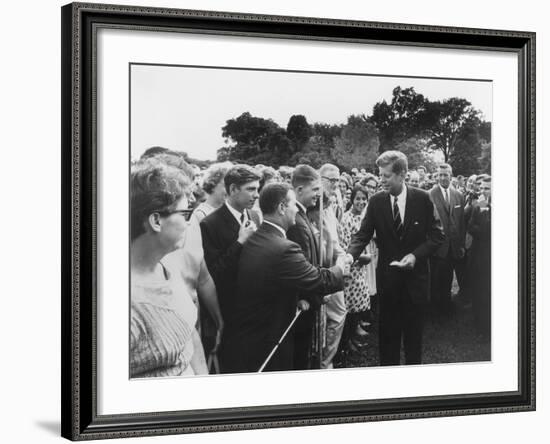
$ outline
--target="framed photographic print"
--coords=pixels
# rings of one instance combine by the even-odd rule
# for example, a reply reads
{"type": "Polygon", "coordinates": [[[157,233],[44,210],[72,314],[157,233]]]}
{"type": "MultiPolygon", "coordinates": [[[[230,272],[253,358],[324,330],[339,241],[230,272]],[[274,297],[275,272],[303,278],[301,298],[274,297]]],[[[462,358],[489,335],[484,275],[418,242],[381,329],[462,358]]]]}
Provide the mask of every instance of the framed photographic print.
{"type": "Polygon", "coordinates": [[[62,436],[77,440],[534,410],[535,406],[535,39],[534,33],[107,5],[75,3],[62,7],[62,436]]]}

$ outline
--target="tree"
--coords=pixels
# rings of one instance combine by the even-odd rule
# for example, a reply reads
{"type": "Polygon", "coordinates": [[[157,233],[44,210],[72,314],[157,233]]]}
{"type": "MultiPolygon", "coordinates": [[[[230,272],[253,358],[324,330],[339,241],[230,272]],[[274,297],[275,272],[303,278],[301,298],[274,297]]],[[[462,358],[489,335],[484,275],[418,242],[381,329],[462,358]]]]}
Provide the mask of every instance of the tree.
{"type": "Polygon", "coordinates": [[[375,126],[371,123],[363,116],[352,115],[348,117],[347,123],[342,129],[340,135],[334,138],[334,146],[331,151],[331,155],[333,162],[341,168],[348,171],[355,167],[362,168],[373,169],[378,153],[379,145],[378,132],[375,126]]]}
{"type": "Polygon", "coordinates": [[[480,167],[480,173],[491,174],[491,143],[481,142],[481,154],[478,160],[480,167]]]}
{"type": "Polygon", "coordinates": [[[462,129],[467,125],[474,126],[479,126],[480,121],[479,116],[479,112],[472,107],[470,102],[461,98],[451,98],[443,101],[427,102],[426,117],[425,123],[427,124],[426,131],[428,135],[429,144],[429,148],[435,150],[440,150],[443,154],[445,162],[449,162],[456,148],[457,142],[462,129]]]}
{"type": "Polygon", "coordinates": [[[479,172],[480,166],[479,159],[481,155],[482,142],[479,133],[479,122],[471,121],[465,124],[460,130],[457,135],[453,151],[448,162],[453,166],[453,173],[455,176],[460,174],[467,176],[479,172]]]}
{"type": "Polygon", "coordinates": [[[287,125],[286,132],[287,137],[291,140],[294,147],[294,151],[301,151],[302,149],[309,140],[309,139],[312,134],[312,130],[310,126],[307,121],[306,117],[302,115],[294,115],[291,116],[287,125]]]}
{"type": "Polygon", "coordinates": [[[226,140],[227,146],[218,150],[218,160],[226,160],[255,163],[257,158],[270,158],[266,150],[270,142],[271,137],[279,137],[281,131],[285,132],[272,120],[252,116],[249,112],[245,112],[235,119],[228,120],[222,130],[222,135],[226,140]]]}
{"type": "Polygon", "coordinates": [[[372,115],[368,118],[370,122],[374,124],[379,132],[380,148],[380,152],[395,148],[400,143],[412,137],[417,137],[421,135],[426,126],[426,106],[428,102],[423,95],[416,92],[413,87],[402,89],[399,85],[392,91],[392,100],[389,105],[385,100],[374,105],[372,115]]]}
{"type": "Polygon", "coordinates": [[[333,144],[328,145],[322,136],[313,135],[301,151],[296,152],[289,160],[288,165],[293,166],[300,164],[308,164],[314,168],[318,168],[324,164],[332,161],[330,154],[333,144]]]}
{"type": "Polygon", "coordinates": [[[429,171],[434,171],[436,167],[436,162],[434,159],[434,153],[428,149],[428,141],[425,139],[412,137],[400,143],[396,146],[396,149],[402,152],[407,156],[409,170],[416,169],[420,166],[424,166],[429,171]]]}

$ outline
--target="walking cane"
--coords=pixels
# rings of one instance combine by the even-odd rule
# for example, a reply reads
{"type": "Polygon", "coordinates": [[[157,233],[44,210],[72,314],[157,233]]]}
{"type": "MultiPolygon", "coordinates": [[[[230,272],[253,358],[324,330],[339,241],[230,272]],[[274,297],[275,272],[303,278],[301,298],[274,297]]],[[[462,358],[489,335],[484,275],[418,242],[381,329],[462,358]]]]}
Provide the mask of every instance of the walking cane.
{"type": "Polygon", "coordinates": [[[301,308],[297,308],[296,313],[293,319],[287,328],[282,335],[278,342],[273,349],[258,371],[258,373],[261,373],[269,362],[288,333],[302,312],[301,308]]]}
{"type": "MultiPolygon", "coordinates": [[[[310,364],[312,368],[321,368],[323,350],[326,345],[326,307],[323,303],[315,312],[315,319],[313,329],[313,337],[312,350],[310,364]]],[[[323,202],[324,192],[323,190],[319,199],[319,221],[318,225],[319,233],[319,241],[318,266],[323,268],[324,260],[323,231],[323,220],[324,214],[323,202]]]]}

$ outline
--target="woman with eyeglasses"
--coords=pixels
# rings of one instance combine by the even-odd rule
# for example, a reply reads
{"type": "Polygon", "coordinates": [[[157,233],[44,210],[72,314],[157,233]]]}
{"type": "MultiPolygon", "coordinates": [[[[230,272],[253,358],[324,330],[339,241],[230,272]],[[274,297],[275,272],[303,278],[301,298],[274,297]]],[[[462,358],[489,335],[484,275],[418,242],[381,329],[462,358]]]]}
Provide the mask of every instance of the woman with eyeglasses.
{"type": "Polygon", "coordinates": [[[191,191],[191,182],[180,169],[153,158],[141,161],[132,166],[130,185],[131,238],[130,251],[131,289],[130,344],[130,378],[136,378],[207,374],[203,350],[195,325],[197,318],[197,310],[178,271],[171,269],[161,261],[167,254],[183,246],[190,216],[188,195],[191,191]]]}

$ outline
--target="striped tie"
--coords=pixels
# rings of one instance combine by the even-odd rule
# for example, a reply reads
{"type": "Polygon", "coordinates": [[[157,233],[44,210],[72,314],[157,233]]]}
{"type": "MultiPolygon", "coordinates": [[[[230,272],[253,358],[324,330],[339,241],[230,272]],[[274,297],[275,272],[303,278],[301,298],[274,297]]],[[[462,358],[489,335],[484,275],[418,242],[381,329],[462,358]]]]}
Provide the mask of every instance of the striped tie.
{"type": "Polygon", "coordinates": [[[403,229],[403,226],[397,201],[397,196],[394,197],[393,210],[393,227],[399,238],[401,238],[402,233],[403,229]]]}

